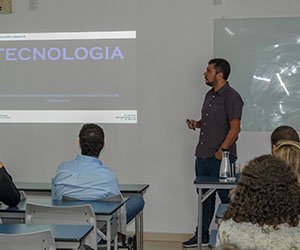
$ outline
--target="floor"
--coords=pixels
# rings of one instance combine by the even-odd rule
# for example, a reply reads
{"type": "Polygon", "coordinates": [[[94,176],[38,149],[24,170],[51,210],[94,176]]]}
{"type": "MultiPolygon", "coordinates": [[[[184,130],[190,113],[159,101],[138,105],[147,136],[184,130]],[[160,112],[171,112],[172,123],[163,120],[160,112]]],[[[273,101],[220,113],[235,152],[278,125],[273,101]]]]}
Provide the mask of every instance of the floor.
{"type": "MultiPolygon", "coordinates": [[[[154,241],[144,241],[144,250],[195,250],[198,248],[183,248],[181,242],[174,242],[154,241]]],[[[203,250],[213,250],[210,248],[206,247],[202,247],[203,250]]],[[[106,250],[106,247],[101,248],[99,247],[98,246],[98,250],[106,250]]],[[[124,247],[121,248],[119,247],[120,250],[124,250],[129,249],[124,247]]],[[[113,247],[112,248],[113,250],[113,247]]]]}
{"type": "MultiPolygon", "coordinates": [[[[144,244],[144,250],[190,250],[196,250],[196,248],[183,248],[181,242],[169,242],[151,241],[145,241],[144,244]]],[[[207,250],[211,248],[202,247],[203,250],[207,250]]]]}

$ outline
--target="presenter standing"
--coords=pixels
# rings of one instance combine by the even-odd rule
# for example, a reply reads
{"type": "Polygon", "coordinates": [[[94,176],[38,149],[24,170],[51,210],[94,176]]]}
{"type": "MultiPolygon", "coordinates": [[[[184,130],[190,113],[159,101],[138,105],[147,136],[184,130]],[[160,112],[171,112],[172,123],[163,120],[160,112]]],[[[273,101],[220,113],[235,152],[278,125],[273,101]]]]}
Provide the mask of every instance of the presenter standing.
{"type": "MultiPolygon", "coordinates": [[[[228,150],[230,153],[230,163],[235,162],[237,158],[236,143],[240,130],[240,123],[242,115],[243,101],[239,93],[230,86],[227,80],[230,73],[230,64],[224,59],[216,58],[209,61],[204,77],[207,85],[213,88],[207,92],[201,111],[201,120],[186,119],[188,128],[194,130],[200,128],[199,142],[196,148],[195,172],[197,176],[218,176],[222,155],[222,150],[228,150]]],[[[205,246],[209,241],[209,229],[215,208],[215,192],[203,203],[202,234],[202,242],[205,246]]],[[[183,247],[188,248],[197,246],[197,228],[195,235],[189,240],[183,243],[183,247]]],[[[229,203],[228,190],[218,190],[218,195],[223,203],[229,203]]]]}

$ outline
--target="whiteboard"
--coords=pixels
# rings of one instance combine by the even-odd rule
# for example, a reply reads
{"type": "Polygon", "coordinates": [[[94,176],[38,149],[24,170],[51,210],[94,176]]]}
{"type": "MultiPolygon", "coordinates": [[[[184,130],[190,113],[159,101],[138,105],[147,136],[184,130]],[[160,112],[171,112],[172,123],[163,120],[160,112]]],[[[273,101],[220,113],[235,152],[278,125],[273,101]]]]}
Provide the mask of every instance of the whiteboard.
{"type": "Polygon", "coordinates": [[[245,103],[242,120],[242,130],[247,131],[271,131],[282,124],[289,125],[300,131],[300,25],[300,18],[245,18],[241,19],[217,19],[214,23],[214,51],[215,57],[227,58],[233,68],[229,79],[230,83],[241,95],[245,103]]]}

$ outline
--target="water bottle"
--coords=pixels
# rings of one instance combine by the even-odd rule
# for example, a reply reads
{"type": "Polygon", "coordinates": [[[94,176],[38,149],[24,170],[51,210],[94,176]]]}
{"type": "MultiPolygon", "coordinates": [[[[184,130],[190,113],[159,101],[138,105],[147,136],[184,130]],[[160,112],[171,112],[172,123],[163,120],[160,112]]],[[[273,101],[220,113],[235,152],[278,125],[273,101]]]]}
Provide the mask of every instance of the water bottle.
{"type": "Polygon", "coordinates": [[[220,179],[225,180],[230,177],[231,177],[231,172],[229,156],[229,151],[227,150],[223,150],[222,148],[222,159],[220,167],[219,176],[220,179]]]}

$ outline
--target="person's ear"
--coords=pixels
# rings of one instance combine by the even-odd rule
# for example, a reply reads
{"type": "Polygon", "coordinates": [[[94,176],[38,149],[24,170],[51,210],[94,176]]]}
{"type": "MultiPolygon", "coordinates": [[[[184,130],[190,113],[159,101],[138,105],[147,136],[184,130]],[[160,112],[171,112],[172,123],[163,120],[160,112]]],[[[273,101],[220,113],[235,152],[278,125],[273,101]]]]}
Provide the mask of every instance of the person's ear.
{"type": "Polygon", "coordinates": [[[276,145],[272,144],[272,148],[271,152],[272,150],[272,155],[275,155],[276,149],[276,145]]]}
{"type": "Polygon", "coordinates": [[[218,80],[223,80],[224,79],[223,74],[223,72],[216,72],[216,76],[218,80]]]}

